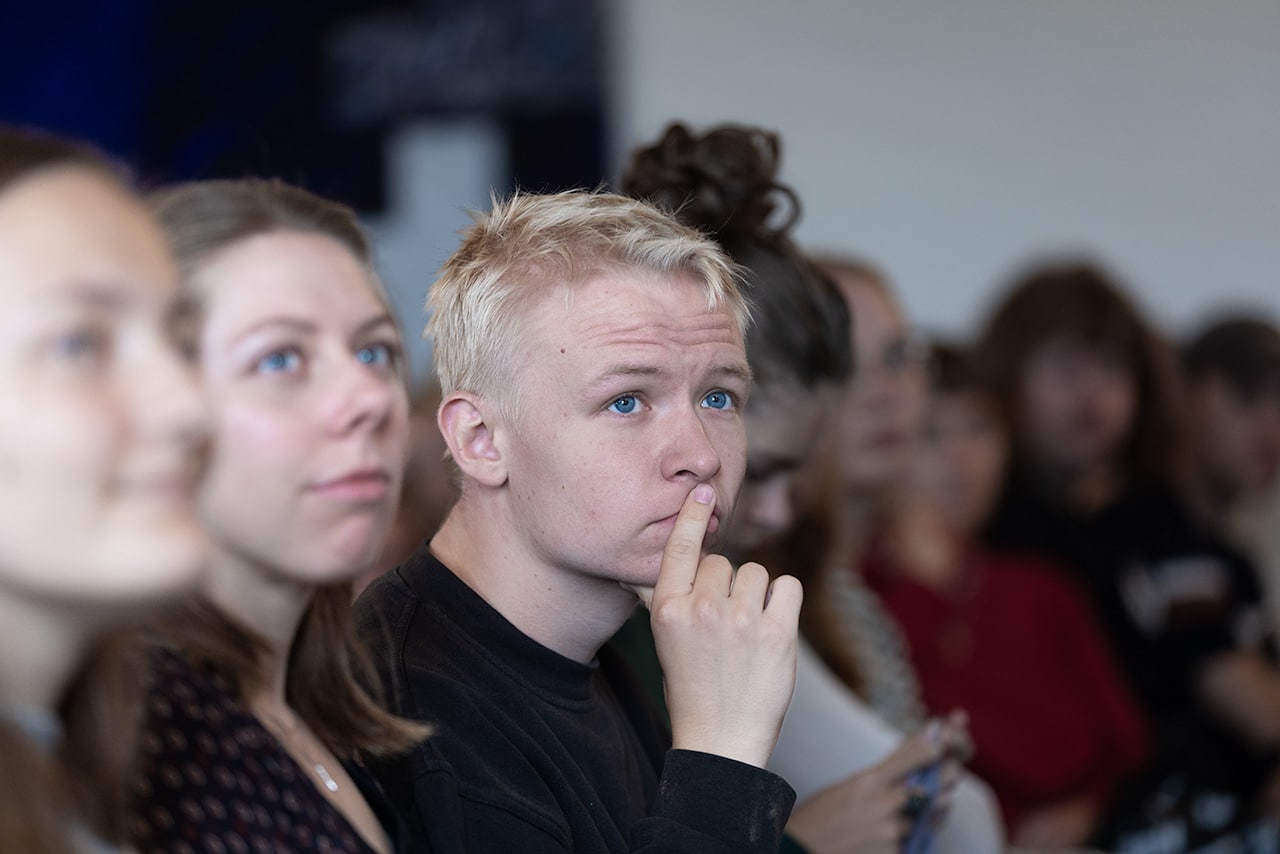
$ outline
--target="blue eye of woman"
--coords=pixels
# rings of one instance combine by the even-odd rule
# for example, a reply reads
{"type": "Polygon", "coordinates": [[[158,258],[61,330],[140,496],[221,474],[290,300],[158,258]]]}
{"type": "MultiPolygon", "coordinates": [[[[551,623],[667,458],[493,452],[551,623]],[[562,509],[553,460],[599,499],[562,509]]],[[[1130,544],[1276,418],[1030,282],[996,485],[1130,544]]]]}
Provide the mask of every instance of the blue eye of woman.
{"type": "Polygon", "coordinates": [[[357,360],[363,364],[373,366],[388,366],[394,363],[394,352],[392,347],[386,344],[376,344],[360,348],[356,354],[357,360]]]}
{"type": "Polygon", "coordinates": [[[632,395],[625,395],[616,399],[609,405],[608,410],[619,414],[629,414],[635,411],[638,404],[637,398],[632,395]]]}
{"type": "Polygon", "coordinates": [[[703,404],[709,408],[719,410],[724,410],[732,408],[732,399],[728,393],[723,391],[713,391],[704,397],[703,404]]]}
{"type": "Polygon", "coordinates": [[[60,357],[75,360],[97,359],[107,350],[107,338],[106,334],[96,329],[85,328],[66,333],[58,337],[55,344],[60,357]]]}
{"type": "Polygon", "coordinates": [[[300,355],[296,350],[286,349],[272,352],[262,357],[258,362],[256,367],[260,371],[266,373],[273,373],[290,372],[296,370],[300,367],[301,359],[300,355]]]}

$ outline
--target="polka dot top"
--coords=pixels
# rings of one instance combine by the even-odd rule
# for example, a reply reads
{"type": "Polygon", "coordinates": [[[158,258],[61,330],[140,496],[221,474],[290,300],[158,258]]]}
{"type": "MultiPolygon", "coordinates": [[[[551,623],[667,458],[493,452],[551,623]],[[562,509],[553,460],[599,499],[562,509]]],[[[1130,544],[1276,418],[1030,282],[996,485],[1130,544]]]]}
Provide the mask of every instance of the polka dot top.
{"type": "MultiPolygon", "coordinates": [[[[133,809],[129,827],[133,844],[141,854],[282,854],[289,852],[332,852],[336,854],[371,854],[372,850],[338,810],[321,794],[306,772],[221,680],[192,666],[173,650],[157,650],[152,656],[152,679],[139,747],[141,762],[132,783],[133,809]]],[[[386,805],[367,771],[350,763],[344,765],[380,819],[387,824],[386,805]]]]}

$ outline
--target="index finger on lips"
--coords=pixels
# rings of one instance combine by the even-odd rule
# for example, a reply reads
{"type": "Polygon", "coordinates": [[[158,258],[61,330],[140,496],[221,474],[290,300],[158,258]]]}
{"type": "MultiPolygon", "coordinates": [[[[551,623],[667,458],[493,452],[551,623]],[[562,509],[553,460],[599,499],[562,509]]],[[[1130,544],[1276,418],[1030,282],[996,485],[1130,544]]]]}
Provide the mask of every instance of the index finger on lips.
{"type": "Polygon", "coordinates": [[[686,497],[665,547],[658,576],[654,590],[654,599],[664,594],[685,594],[691,589],[701,560],[704,537],[715,505],[715,491],[709,484],[699,484],[686,497]]]}

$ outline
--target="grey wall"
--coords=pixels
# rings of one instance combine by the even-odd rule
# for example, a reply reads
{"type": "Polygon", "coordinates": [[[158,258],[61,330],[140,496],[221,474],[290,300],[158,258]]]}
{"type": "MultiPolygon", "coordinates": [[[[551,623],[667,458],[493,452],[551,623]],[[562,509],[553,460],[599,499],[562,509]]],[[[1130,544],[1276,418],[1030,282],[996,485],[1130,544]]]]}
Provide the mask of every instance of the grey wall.
{"type": "Polygon", "coordinates": [[[1102,254],[1127,276],[1157,319],[1176,329],[1223,302],[1265,304],[1280,313],[1280,2],[1259,0],[918,0],[613,0],[618,151],[653,137],[674,116],[700,124],[729,120],[759,123],[782,131],[785,175],[806,203],[799,236],[812,246],[862,251],[889,268],[913,313],[927,326],[962,333],[979,317],[996,284],[1032,253],[1086,249],[1102,254]]]}
{"type": "MultiPolygon", "coordinates": [[[[798,236],[811,247],[865,252],[894,276],[910,312],[928,328],[963,335],[980,318],[996,284],[1032,254],[1082,249],[1101,254],[1128,278],[1155,319],[1175,331],[1223,303],[1258,305],[1280,315],[1280,2],[1273,0],[635,0],[602,0],[611,13],[614,149],[623,154],[677,117],[700,125],[732,119],[776,128],[784,137],[784,175],[806,204],[798,236]]],[[[392,144],[397,173],[396,209],[372,224],[388,281],[412,339],[420,332],[424,291],[467,220],[463,209],[486,206],[489,188],[502,173],[500,145],[492,129],[479,122],[414,126],[392,144]]],[[[418,373],[428,364],[425,346],[414,351],[418,373]]]]}

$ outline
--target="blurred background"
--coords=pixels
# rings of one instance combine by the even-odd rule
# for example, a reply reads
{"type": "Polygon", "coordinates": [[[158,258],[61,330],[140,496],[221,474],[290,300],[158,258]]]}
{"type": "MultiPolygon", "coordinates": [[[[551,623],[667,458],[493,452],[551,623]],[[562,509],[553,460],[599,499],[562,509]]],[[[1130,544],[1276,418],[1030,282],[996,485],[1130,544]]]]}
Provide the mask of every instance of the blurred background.
{"type": "Polygon", "coordinates": [[[773,128],[783,136],[783,175],[804,202],[799,238],[812,249],[852,251],[876,260],[895,279],[910,314],[931,330],[962,336],[971,331],[1007,276],[1037,256],[1083,251],[1111,264],[1165,329],[1177,335],[1207,313],[1243,305],[1274,314],[1280,306],[1280,4],[1272,0],[1123,0],[1058,3],[994,0],[926,4],[879,0],[223,0],[5,3],[0,4],[0,117],[90,137],[130,162],[147,182],[251,173],[277,175],[356,205],[375,236],[384,273],[412,343],[416,375],[425,373],[430,355],[418,339],[425,291],[472,208],[487,206],[490,192],[594,185],[612,180],[627,153],[676,118],[698,127],[730,120],[773,128]]]}

